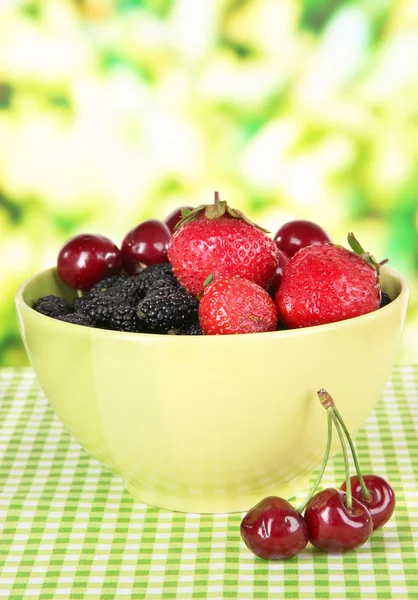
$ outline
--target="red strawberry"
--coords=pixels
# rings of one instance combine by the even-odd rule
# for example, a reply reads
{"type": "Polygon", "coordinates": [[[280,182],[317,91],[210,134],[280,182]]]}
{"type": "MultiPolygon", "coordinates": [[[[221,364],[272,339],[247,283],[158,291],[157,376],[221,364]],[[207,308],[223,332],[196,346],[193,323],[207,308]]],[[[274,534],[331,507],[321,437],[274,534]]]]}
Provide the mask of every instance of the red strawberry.
{"type": "Polygon", "coordinates": [[[299,250],[284,268],[282,282],[276,296],[276,304],[280,319],[290,328],[305,327],[344,320],[374,311],[379,308],[381,294],[379,280],[379,265],[369,253],[365,253],[353,234],[349,234],[348,241],[354,252],[330,243],[307,247],[299,250]]]}
{"type": "Polygon", "coordinates": [[[199,305],[199,318],[202,331],[205,335],[228,334],[256,333],[276,330],[277,312],[273,301],[267,292],[261,287],[246,279],[235,276],[230,278],[219,279],[210,284],[205,290],[199,305]]]}
{"type": "Polygon", "coordinates": [[[220,201],[216,192],[214,205],[203,205],[187,213],[178,226],[169,244],[168,255],[174,274],[189,293],[196,295],[203,291],[205,279],[211,274],[216,279],[238,275],[265,287],[273,274],[278,261],[278,251],[275,242],[260,228],[246,218],[241,212],[229,207],[225,201],[220,201]]]}

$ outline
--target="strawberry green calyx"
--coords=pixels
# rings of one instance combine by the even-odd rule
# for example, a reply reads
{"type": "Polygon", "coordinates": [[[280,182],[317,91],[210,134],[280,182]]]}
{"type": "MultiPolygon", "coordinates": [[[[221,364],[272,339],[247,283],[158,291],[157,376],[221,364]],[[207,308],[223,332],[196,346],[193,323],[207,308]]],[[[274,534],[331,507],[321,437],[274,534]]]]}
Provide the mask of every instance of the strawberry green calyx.
{"type": "Polygon", "coordinates": [[[349,232],[347,237],[349,245],[354,252],[358,255],[368,264],[373,268],[374,268],[377,274],[377,281],[376,286],[379,290],[381,298],[380,270],[380,267],[387,263],[389,259],[385,259],[381,262],[377,262],[375,258],[368,252],[365,251],[361,245],[352,232],[349,232]]]}
{"type": "Polygon", "coordinates": [[[365,251],[361,245],[352,232],[349,232],[347,239],[350,246],[353,251],[362,258],[368,264],[376,270],[379,282],[380,267],[388,262],[388,258],[378,263],[374,257],[370,253],[365,251]]]}
{"type": "Polygon", "coordinates": [[[214,279],[214,277],[212,273],[210,273],[205,280],[203,285],[205,289],[214,279]]]}
{"type": "Polygon", "coordinates": [[[182,211],[182,219],[176,224],[175,229],[178,229],[183,226],[196,220],[199,216],[204,215],[207,220],[215,220],[225,216],[244,221],[249,224],[266,233],[270,233],[267,230],[259,226],[249,219],[240,211],[229,206],[226,201],[219,199],[219,194],[216,190],[214,204],[206,205],[200,205],[192,210],[187,210],[182,211]]]}
{"type": "Polygon", "coordinates": [[[206,278],[203,283],[203,289],[197,294],[197,298],[199,301],[201,300],[206,289],[214,280],[214,276],[213,273],[210,273],[206,278]]]}
{"type": "Polygon", "coordinates": [[[181,212],[182,219],[189,215],[192,210],[188,208],[183,208],[182,207],[181,212]]]}

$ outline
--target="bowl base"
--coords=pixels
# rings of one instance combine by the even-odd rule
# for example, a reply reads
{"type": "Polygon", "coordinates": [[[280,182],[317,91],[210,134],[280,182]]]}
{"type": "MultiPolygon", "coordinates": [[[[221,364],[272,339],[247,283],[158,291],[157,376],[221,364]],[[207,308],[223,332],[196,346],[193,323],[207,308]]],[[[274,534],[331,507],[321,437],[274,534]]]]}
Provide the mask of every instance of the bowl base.
{"type": "Polygon", "coordinates": [[[202,494],[183,496],[172,494],[166,491],[151,489],[136,483],[125,482],[125,487],[128,493],[137,501],[162,509],[179,512],[196,513],[202,514],[246,512],[265,497],[275,495],[289,500],[305,489],[307,494],[310,479],[309,475],[304,475],[284,485],[270,486],[266,488],[261,488],[250,493],[246,492],[231,494],[220,494],[216,495],[202,494]]]}

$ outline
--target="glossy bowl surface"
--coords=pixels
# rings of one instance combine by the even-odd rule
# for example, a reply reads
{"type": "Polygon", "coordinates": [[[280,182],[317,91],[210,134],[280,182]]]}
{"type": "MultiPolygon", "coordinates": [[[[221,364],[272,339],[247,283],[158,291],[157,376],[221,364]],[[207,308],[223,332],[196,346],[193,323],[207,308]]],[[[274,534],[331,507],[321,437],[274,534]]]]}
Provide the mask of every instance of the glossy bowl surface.
{"type": "MultiPolygon", "coordinates": [[[[16,293],[16,304],[22,336],[31,362],[45,395],[65,426],[82,447],[102,463],[123,477],[129,492],[137,499],[162,508],[194,512],[229,512],[246,510],[268,495],[290,497],[307,486],[309,475],[321,462],[326,441],[327,418],[316,397],[316,389],[325,388],[332,394],[353,435],[364,422],[378,400],[396,358],[403,328],[409,292],[406,280],[393,269],[385,266],[382,270],[383,287],[394,300],[384,308],[369,314],[342,322],[302,329],[258,334],[201,337],[122,333],[73,325],[41,315],[30,307],[39,297],[52,294],[74,299],[74,291],[61,282],[54,268],[42,272],[27,280],[16,293]]],[[[332,451],[338,450],[338,436],[334,436],[332,451]]]]}

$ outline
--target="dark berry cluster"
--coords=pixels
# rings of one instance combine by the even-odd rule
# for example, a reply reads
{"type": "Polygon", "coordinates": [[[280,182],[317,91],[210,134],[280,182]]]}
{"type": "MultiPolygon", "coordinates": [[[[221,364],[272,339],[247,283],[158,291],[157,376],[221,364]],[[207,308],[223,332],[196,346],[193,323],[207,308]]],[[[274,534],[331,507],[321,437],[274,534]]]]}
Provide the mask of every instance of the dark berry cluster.
{"type": "Polygon", "coordinates": [[[40,313],[53,318],[58,318],[63,317],[67,315],[72,312],[72,307],[64,298],[60,298],[53,295],[49,295],[39,299],[34,306],[35,310],[40,313]]]}
{"type": "Polygon", "coordinates": [[[192,324],[198,323],[198,310],[199,302],[195,297],[189,294],[181,286],[165,285],[154,289],[152,288],[138,304],[137,309],[137,317],[142,329],[151,333],[166,333],[177,329],[183,331],[192,324]]]}
{"type": "Polygon", "coordinates": [[[43,314],[69,323],[118,331],[184,335],[202,335],[198,318],[198,300],[181,287],[174,275],[170,263],[161,263],[148,266],[138,274],[132,276],[122,275],[111,275],[100,280],[90,290],[74,300],[72,306],[65,299],[50,295],[39,299],[33,307],[43,314]]]}

